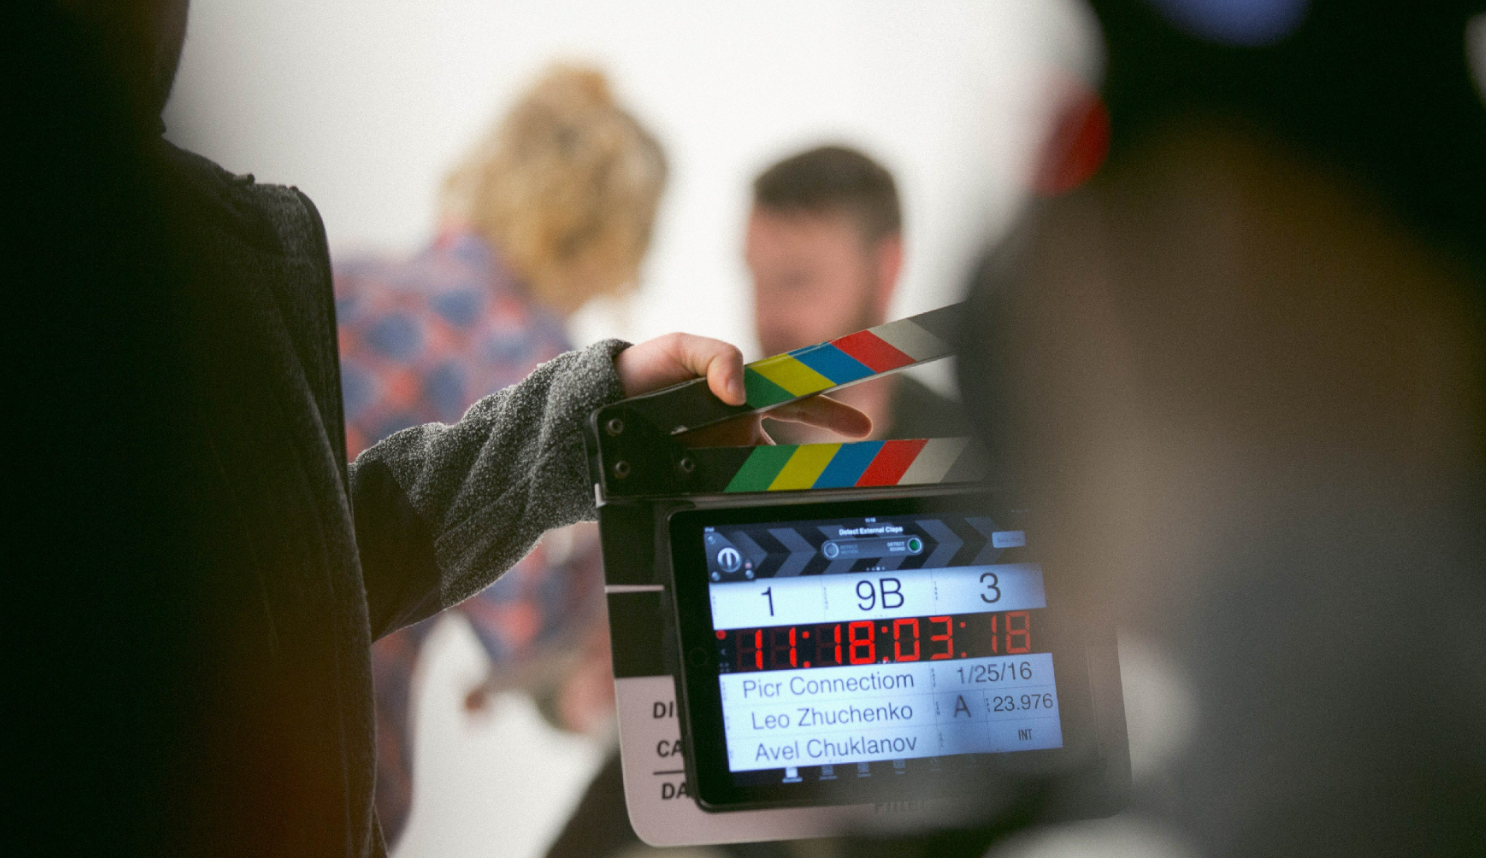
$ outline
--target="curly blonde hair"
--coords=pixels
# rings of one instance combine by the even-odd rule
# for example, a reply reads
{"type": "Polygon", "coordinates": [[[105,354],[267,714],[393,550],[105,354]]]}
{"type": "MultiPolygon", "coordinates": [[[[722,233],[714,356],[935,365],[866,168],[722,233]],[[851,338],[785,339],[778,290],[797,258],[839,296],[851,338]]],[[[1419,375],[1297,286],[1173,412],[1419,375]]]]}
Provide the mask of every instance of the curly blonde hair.
{"type": "Polygon", "coordinates": [[[666,180],[667,164],[659,143],[634,117],[616,105],[605,76],[599,70],[559,64],[549,69],[446,178],[440,199],[444,215],[462,220],[483,235],[543,304],[568,313],[596,295],[620,293],[633,284],[650,239],[659,198],[666,180]]]}

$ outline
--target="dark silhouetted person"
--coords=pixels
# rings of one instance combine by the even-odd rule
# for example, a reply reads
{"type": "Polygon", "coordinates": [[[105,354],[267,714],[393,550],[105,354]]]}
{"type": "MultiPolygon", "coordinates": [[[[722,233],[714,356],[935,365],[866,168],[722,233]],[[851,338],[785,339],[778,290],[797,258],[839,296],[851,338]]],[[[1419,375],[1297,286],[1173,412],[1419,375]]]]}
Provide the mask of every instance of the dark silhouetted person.
{"type": "MultiPolygon", "coordinates": [[[[593,500],[580,435],[581,422],[600,403],[704,373],[719,397],[743,401],[741,357],[726,344],[676,334],[633,347],[612,340],[547,361],[520,384],[479,401],[457,424],[410,427],[346,462],[329,258],[317,213],[300,192],[238,177],[162,141],[160,119],[185,30],[186,3],[73,3],[6,7],[4,41],[6,259],[11,263],[8,368],[18,385],[6,572],[18,675],[7,721],[10,845],[23,854],[373,856],[386,852],[372,801],[374,772],[370,642],[477,592],[525,552],[542,531],[592,516],[593,500]]],[[[795,413],[863,435],[865,416],[819,399],[795,413]]],[[[736,427],[740,444],[763,438],[754,419],[736,427]]]]}
{"type": "MultiPolygon", "coordinates": [[[[1123,818],[1082,827],[1090,844],[1140,825],[1190,855],[1424,856],[1486,854],[1486,435],[1486,110],[1465,65],[1466,6],[1367,2],[1251,3],[1095,1],[1109,50],[1104,96],[1112,129],[1108,161],[1083,187],[1035,206],[1020,230],[982,267],[966,317],[960,376],[967,406],[1041,518],[1049,573],[1077,576],[1081,611],[1111,611],[1122,630],[1166,653],[1196,709],[1167,765],[1141,781],[1123,818]]],[[[1053,854],[1059,839],[1026,838],[1016,855],[1053,854]]]]}

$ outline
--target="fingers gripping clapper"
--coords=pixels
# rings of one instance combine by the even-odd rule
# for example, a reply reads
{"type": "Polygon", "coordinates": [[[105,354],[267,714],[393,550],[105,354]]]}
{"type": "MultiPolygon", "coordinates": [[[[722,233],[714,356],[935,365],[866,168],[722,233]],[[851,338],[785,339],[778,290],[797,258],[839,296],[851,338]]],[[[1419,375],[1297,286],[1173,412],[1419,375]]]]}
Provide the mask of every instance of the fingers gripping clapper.
{"type": "Polygon", "coordinates": [[[746,403],[734,407],[712,396],[703,378],[599,408],[591,419],[590,434],[594,476],[604,499],[743,493],[769,491],[890,486],[978,480],[981,463],[965,439],[914,440],[745,448],[684,448],[674,436],[748,414],[763,413],[799,399],[949,356],[957,304],[745,365],[746,403]]]}
{"type": "Polygon", "coordinates": [[[746,365],[744,405],[725,405],[699,379],[599,408],[590,418],[587,438],[603,546],[626,803],[635,832],[655,846],[805,838],[839,833],[959,828],[1004,829],[1006,819],[1102,815],[1122,804],[1130,769],[1112,629],[1087,627],[1057,613],[1061,580],[1044,574],[1018,502],[983,482],[986,458],[968,438],[943,438],[748,447],[687,448],[679,435],[951,355],[960,307],[950,306],[746,365]]]}

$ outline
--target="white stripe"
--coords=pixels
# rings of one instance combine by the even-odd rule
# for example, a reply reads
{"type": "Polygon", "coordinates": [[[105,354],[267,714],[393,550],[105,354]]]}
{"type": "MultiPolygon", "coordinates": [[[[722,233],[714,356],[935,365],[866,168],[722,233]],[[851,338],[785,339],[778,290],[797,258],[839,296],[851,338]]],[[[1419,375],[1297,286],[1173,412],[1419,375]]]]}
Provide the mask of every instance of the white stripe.
{"type": "Polygon", "coordinates": [[[664,585],[605,585],[605,594],[616,594],[642,592],[661,592],[665,589],[664,585]]]}
{"type": "Polygon", "coordinates": [[[916,361],[923,361],[950,354],[951,348],[945,342],[908,319],[904,319],[891,322],[869,329],[870,332],[916,361]]]}
{"type": "Polygon", "coordinates": [[[931,438],[900,479],[897,485],[933,484],[941,482],[951,466],[969,442],[968,438],[931,438]]]}

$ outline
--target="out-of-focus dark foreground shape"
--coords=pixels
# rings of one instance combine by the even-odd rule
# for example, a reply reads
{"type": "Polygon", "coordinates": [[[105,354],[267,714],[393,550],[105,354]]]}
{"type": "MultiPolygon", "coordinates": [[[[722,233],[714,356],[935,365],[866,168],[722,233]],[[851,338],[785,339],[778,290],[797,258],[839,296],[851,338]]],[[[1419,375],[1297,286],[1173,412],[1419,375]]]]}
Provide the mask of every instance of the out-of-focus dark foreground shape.
{"type": "Polygon", "coordinates": [[[4,701],[7,853],[137,855],[168,853],[172,846],[161,837],[170,809],[159,800],[179,767],[179,739],[190,732],[194,704],[179,668],[189,663],[192,586],[187,555],[193,498],[187,492],[187,370],[182,360],[179,289],[184,281],[171,249],[162,196],[144,151],[157,132],[147,72],[124,73],[118,64],[130,51],[96,38],[50,4],[19,2],[0,11],[0,193],[5,217],[0,239],[5,265],[4,359],[7,377],[5,544],[3,618],[7,671],[4,701]]]}
{"type": "Polygon", "coordinates": [[[1195,729],[1166,768],[1138,782],[1130,814],[1159,823],[1201,855],[1486,855],[1486,323],[1486,110],[1467,72],[1463,33],[1472,9],[1450,4],[1315,2],[1291,34],[1269,45],[1239,48],[1183,33],[1156,9],[1180,4],[1101,0],[1094,3],[1109,46],[1105,94],[1113,129],[1109,161],[1087,185],[1038,204],[1016,235],[983,262],[970,291],[960,382],[979,426],[1042,515],[1051,544],[1048,567],[1083,577],[1084,610],[1112,610],[1125,633],[1165,651],[1196,696],[1195,729]]]}
{"type": "MultiPolygon", "coordinates": [[[[5,213],[6,366],[13,419],[7,421],[5,621],[11,677],[6,692],[7,851],[30,855],[384,855],[371,801],[369,638],[434,609],[419,565],[402,561],[415,516],[385,520],[353,536],[335,352],[328,258],[317,215],[302,195],[234,177],[163,142],[159,117],[184,32],[184,0],[6,4],[0,26],[5,151],[0,163],[5,213]],[[358,563],[357,547],[379,544],[371,563],[358,563]]],[[[380,500],[370,492],[355,499],[364,522],[380,500]]]]}

